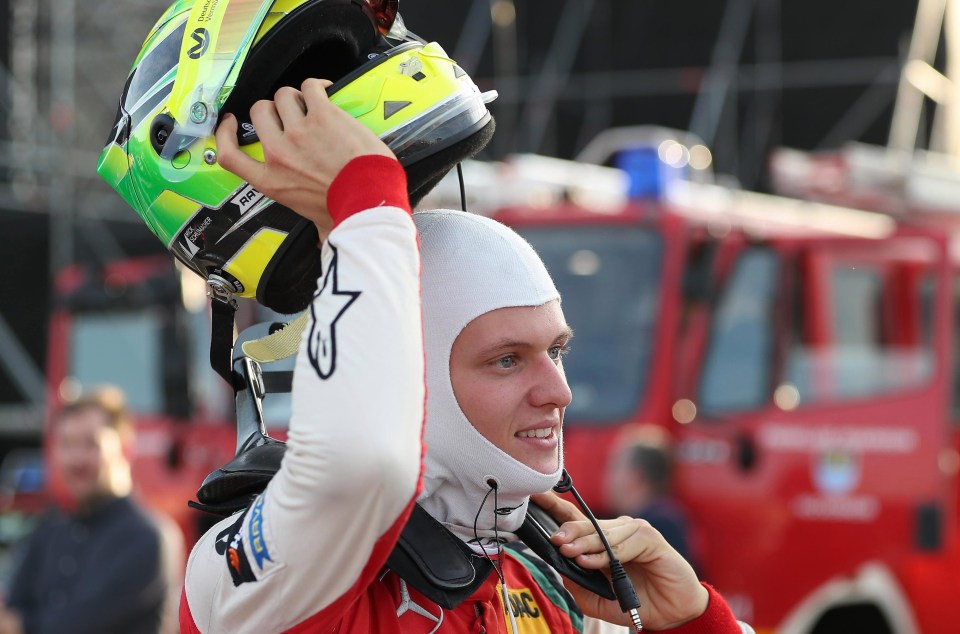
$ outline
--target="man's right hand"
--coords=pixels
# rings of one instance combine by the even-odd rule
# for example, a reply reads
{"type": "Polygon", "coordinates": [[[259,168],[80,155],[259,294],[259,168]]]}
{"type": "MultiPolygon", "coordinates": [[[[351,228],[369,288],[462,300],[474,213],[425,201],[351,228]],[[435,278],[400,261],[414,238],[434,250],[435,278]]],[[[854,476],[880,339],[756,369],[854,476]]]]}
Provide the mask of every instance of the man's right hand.
{"type": "Polygon", "coordinates": [[[250,183],[260,192],[315,223],[322,240],[332,227],[326,201],[329,186],[343,167],[351,160],[359,156],[374,154],[395,157],[387,146],[360,122],[329,101],[325,89],[331,85],[331,81],[311,78],[304,81],[300,90],[290,87],[279,88],[273,100],[260,100],[250,110],[250,117],[262,145],[264,162],[254,159],[240,149],[237,139],[237,119],[230,114],[225,115],[216,132],[219,165],[250,183]]]}

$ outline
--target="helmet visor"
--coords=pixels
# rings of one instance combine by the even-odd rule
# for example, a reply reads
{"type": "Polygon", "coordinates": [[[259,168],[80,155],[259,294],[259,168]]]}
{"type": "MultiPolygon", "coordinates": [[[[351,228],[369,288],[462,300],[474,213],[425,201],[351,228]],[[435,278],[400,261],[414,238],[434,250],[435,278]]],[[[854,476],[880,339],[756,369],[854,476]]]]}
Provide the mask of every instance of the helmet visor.
{"type": "MultiPolygon", "coordinates": [[[[177,77],[168,103],[175,125],[163,148],[161,156],[169,160],[198,139],[212,135],[217,123],[219,110],[230,94],[224,87],[235,82],[260,28],[275,0],[219,0],[219,2],[195,2],[188,19],[180,53],[177,77]]],[[[377,29],[384,35],[403,36],[397,31],[406,31],[398,14],[399,0],[364,0],[372,13],[377,29]]]]}
{"type": "Polygon", "coordinates": [[[456,94],[415,120],[399,128],[386,133],[381,137],[403,165],[410,165],[425,155],[433,154],[474,132],[489,120],[489,113],[485,105],[497,97],[496,90],[483,93],[465,91],[456,94]]]}
{"type": "Polygon", "coordinates": [[[210,136],[216,126],[218,110],[226,96],[222,92],[229,79],[235,78],[267,13],[274,0],[221,0],[217,2],[195,2],[188,19],[180,52],[177,77],[167,106],[175,119],[174,129],[163,148],[162,157],[168,160],[199,138],[210,136]]]}

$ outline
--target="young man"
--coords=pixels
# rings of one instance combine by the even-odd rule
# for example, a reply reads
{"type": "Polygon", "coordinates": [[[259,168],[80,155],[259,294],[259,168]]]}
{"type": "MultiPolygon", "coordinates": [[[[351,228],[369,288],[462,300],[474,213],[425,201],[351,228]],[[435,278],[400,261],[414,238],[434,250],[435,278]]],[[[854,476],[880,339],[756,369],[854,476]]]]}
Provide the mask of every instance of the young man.
{"type": "Polygon", "coordinates": [[[111,390],[98,392],[65,406],[53,419],[50,473],[65,487],[67,509],[47,515],[32,534],[13,580],[7,608],[0,608],[0,634],[42,634],[62,632],[98,634],[154,634],[161,631],[168,586],[165,576],[163,540],[157,526],[130,497],[132,485],[128,453],[132,448],[132,431],[120,394],[111,390]]]}
{"type": "MultiPolygon", "coordinates": [[[[562,355],[571,337],[550,277],[532,249],[512,231],[490,220],[458,212],[421,212],[411,218],[404,172],[388,148],[364,126],[327,100],[325,80],[307,79],[300,89],[280,88],[273,101],[258,101],[250,115],[263,146],[264,162],[251,159],[237,146],[237,121],[229,114],[217,130],[218,162],[264,194],[315,223],[322,242],[322,270],[296,365],[288,446],[280,471],[244,514],[221,522],[198,542],[190,558],[181,610],[182,632],[499,632],[508,633],[607,631],[604,623],[628,627],[630,620],[616,604],[571,583],[566,592],[555,574],[513,541],[532,497],[562,524],[550,539],[560,553],[588,569],[606,570],[610,563],[591,524],[571,505],[548,492],[562,474],[562,414],[571,397],[563,374],[562,355]],[[416,503],[495,570],[468,597],[441,607],[384,567],[416,503]]],[[[719,595],[699,582],[690,566],[644,521],[624,517],[601,524],[639,595],[643,624],[654,631],[738,633],[742,630],[719,595]]]]}

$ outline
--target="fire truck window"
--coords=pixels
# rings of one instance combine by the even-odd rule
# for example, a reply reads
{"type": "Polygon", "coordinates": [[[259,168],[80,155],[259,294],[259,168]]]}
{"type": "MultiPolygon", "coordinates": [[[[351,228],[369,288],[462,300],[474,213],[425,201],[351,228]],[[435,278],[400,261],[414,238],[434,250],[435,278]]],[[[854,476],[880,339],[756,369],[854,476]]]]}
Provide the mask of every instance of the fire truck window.
{"type": "Polygon", "coordinates": [[[778,261],[775,253],[763,247],[751,247],[739,257],[714,313],[709,346],[700,387],[699,407],[707,415],[756,408],[766,403],[769,399],[773,336],[773,308],[776,298],[778,261]]]}
{"type": "Polygon", "coordinates": [[[558,227],[521,229],[521,234],[532,243],[545,262],[562,296],[565,318],[576,333],[564,365],[574,400],[565,412],[566,424],[601,424],[623,419],[636,411],[646,391],[650,358],[660,299],[660,278],[662,270],[662,241],[653,231],[638,227],[611,226],[607,227],[558,227]]]}
{"type": "Polygon", "coordinates": [[[162,319],[149,311],[101,314],[94,313],[77,315],[73,324],[70,376],[77,381],[83,390],[106,384],[116,385],[125,392],[130,409],[135,412],[154,413],[163,411],[161,343],[162,319]]]}
{"type": "MultiPolygon", "coordinates": [[[[789,350],[785,372],[786,384],[794,386],[799,396],[799,406],[835,401],[849,400],[904,390],[921,385],[932,373],[932,357],[929,337],[922,334],[911,344],[889,340],[906,325],[884,322],[892,318],[884,308],[884,285],[888,279],[882,270],[866,265],[843,264],[833,267],[830,273],[830,309],[827,315],[827,332],[817,345],[803,340],[794,341],[789,350]]],[[[922,315],[922,285],[916,285],[914,300],[905,305],[914,307],[916,320],[925,330],[930,328],[929,320],[922,315]]]]}

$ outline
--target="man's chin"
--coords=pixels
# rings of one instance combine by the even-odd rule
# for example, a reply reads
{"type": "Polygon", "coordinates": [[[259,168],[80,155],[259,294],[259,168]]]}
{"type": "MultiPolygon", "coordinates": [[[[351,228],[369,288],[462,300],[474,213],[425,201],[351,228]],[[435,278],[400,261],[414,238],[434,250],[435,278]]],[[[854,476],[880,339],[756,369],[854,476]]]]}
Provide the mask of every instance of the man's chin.
{"type": "Polygon", "coordinates": [[[543,446],[531,446],[530,441],[520,441],[524,442],[511,457],[528,467],[544,475],[550,475],[558,472],[560,468],[559,444],[557,439],[552,438],[548,441],[544,439],[540,441],[543,446]]]}
{"type": "Polygon", "coordinates": [[[551,455],[543,456],[526,455],[524,459],[516,458],[526,466],[543,475],[549,475],[557,473],[559,469],[559,460],[555,452],[551,455]]]}

